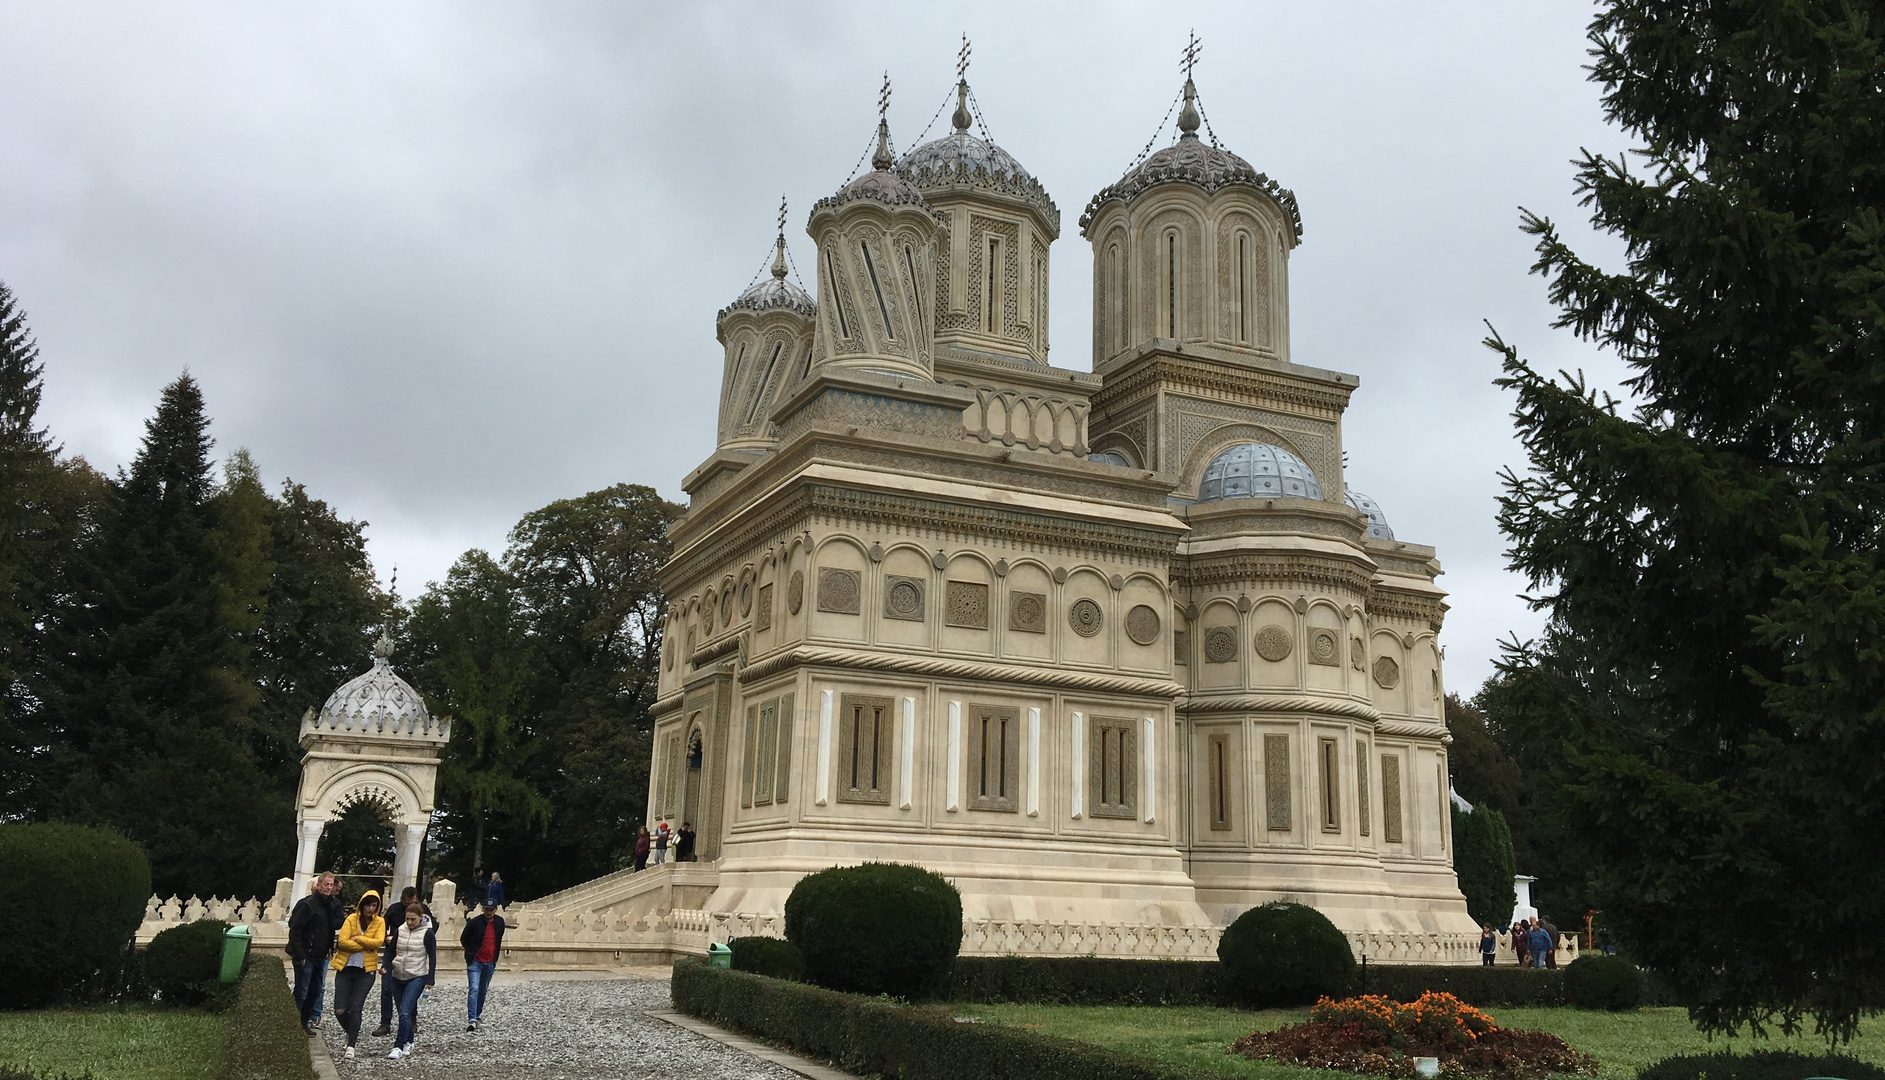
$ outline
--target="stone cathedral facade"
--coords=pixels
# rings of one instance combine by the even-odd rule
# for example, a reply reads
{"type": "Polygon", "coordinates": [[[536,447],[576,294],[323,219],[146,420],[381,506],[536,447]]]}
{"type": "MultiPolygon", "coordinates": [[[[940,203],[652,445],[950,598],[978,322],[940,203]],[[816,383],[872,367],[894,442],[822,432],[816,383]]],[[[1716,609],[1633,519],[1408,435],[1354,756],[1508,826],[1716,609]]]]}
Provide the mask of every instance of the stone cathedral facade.
{"type": "Polygon", "coordinates": [[[723,916],[774,917],[805,872],[868,860],[920,863],[954,880],[963,895],[967,952],[1190,953],[1248,906],[1283,897],[1319,907],[1371,958],[1470,962],[1478,940],[1452,872],[1440,633],[1444,609],[1434,549],[1396,539],[1379,507],[1343,482],[1342,417],[1357,377],[1294,362],[1289,340],[1288,257],[1303,235],[1294,195],[1199,133],[1190,80],[1176,138],[1091,199],[1078,224],[1094,255],[1092,372],[1048,366],[1049,258],[1062,218],[1049,194],[1009,153],[978,135],[963,81],[951,133],[896,157],[882,122],[873,167],[811,209],[813,295],[789,280],[783,233],[771,271],[717,316],[724,366],[716,451],[683,482],[691,505],[673,528],[648,820],[694,824],[699,855],[683,905],[723,916]]]}

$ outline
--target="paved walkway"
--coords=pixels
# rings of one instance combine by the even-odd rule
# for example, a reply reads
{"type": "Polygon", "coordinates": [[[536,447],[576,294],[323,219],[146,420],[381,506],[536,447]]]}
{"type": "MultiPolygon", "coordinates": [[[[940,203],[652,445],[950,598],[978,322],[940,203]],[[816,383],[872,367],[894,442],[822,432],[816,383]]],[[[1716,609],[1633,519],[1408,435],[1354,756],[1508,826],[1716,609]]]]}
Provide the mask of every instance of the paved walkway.
{"type": "Polygon", "coordinates": [[[329,1006],[320,1031],[342,1080],[369,1077],[405,1077],[447,1080],[684,1080],[799,1080],[800,1073],[646,1013],[672,1009],[665,972],[654,968],[646,976],[569,972],[500,972],[489,992],[479,1032],[466,1033],[464,972],[445,970],[420,1009],[415,1054],[396,1062],[385,1058],[393,1040],[368,1034],[378,1023],[378,994],[373,991],[355,1060],[343,1058],[344,1036],[329,1006]]]}

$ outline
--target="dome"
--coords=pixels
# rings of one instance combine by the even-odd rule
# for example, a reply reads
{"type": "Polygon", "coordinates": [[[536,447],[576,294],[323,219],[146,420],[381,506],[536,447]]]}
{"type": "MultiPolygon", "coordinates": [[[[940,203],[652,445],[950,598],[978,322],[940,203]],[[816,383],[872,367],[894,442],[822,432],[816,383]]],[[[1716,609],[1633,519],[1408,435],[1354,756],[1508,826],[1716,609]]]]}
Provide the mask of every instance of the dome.
{"type": "Polygon", "coordinates": [[[958,83],[958,107],[952,120],[953,132],[919,146],[902,157],[895,171],[926,194],[958,188],[984,191],[1020,201],[1040,215],[1056,238],[1060,227],[1059,211],[1045,190],[1012,155],[995,144],[968,133],[973,121],[968,106],[968,88],[965,80],[958,83]]]}
{"type": "Polygon", "coordinates": [[[1394,540],[1395,536],[1386,519],[1384,512],[1374,500],[1362,494],[1349,490],[1344,492],[1344,502],[1363,513],[1369,523],[1366,532],[1369,537],[1385,540],[1394,540]]]}
{"type": "Polygon", "coordinates": [[[447,735],[447,721],[432,721],[421,695],[391,669],[392,640],[383,633],[375,646],[373,668],[344,684],[329,697],[318,714],[304,721],[304,734],[310,725],[320,729],[376,735],[429,735],[442,741],[447,735]]]}
{"type": "Polygon", "coordinates": [[[896,167],[896,171],[909,179],[913,173],[966,170],[970,172],[981,171],[996,179],[1031,179],[1030,175],[1008,152],[965,131],[955,131],[948,135],[924,144],[906,154],[896,167]]]}
{"type": "Polygon", "coordinates": [[[775,258],[771,266],[770,275],[757,281],[717,315],[719,321],[738,309],[760,312],[776,309],[787,310],[810,318],[816,315],[816,304],[813,298],[797,285],[787,279],[784,236],[782,232],[777,241],[775,258]]]}
{"type": "Polygon", "coordinates": [[[1231,447],[1217,455],[1205,469],[1198,500],[1204,502],[1233,498],[1281,497],[1320,500],[1324,497],[1314,474],[1302,460],[1287,450],[1270,444],[1247,443],[1231,447]]]}
{"type": "Polygon", "coordinates": [[[852,201],[863,199],[894,207],[907,205],[928,208],[920,192],[891,168],[895,161],[890,153],[887,123],[880,119],[878,130],[878,146],[872,158],[873,169],[851,181],[833,195],[819,201],[814,205],[812,215],[815,220],[820,214],[852,201]]]}

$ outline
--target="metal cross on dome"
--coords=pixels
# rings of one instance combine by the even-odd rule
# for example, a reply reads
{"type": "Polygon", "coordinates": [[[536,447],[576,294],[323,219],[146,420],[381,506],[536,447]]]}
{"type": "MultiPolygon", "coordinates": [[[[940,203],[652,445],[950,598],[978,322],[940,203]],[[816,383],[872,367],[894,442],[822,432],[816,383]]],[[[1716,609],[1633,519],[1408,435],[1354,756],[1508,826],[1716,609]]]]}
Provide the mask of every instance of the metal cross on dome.
{"type": "Polygon", "coordinates": [[[1183,58],[1180,66],[1190,80],[1197,59],[1202,47],[1202,43],[1197,37],[1193,29],[1189,34],[1189,40],[1183,51],[1183,58]]]}
{"type": "Polygon", "coordinates": [[[884,78],[879,101],[880,118],[885,117],[891,98],[891,84],[887,69],[884,74],[884,78]]]}
{"type": "Polygon", "coordinates": [[[778,230],[782,236],[783,231],[787,218],[787,197],[782,193],[781,204],[778,216],[778,230]]]}
{"type": "Polygon", "coordinates": [[[959,82],[964,80],[969,67],[972,48],[965,32],[962,37],[962,42],[957,65],[959,82]]]}

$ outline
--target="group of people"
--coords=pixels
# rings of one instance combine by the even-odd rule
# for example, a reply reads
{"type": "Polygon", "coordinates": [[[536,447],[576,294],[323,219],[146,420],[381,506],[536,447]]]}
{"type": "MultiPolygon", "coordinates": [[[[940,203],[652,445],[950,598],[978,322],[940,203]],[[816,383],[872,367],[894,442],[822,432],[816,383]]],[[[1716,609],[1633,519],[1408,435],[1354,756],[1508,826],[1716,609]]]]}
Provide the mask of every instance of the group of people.
{"type": "Polygon", "coordinates": [[[1507,938],[1520,967],[1555,968],[1558,931],[1548,920],[1539,917],[1518,920],[1509,926],[1496,929],[1489,925],[1483,925],[1480,950],[1483,966],[1493,966],[1502,936],[1507,938]]]}
{"type": "Polygon", "coordinates": [[[652,853],[652,862],[659,866],[667,861],[668,848],[672,845],[676,862],[695,861],[695,832],[690,822],[683,822],[678,830],[671,830],[667,821],[661,821],[652,832],[645,825],[638,829],[634,854],[634,870],[639,871],[646,869],[652,853]]]}
{"type": "MultiPolygon", "coordinates": [[[[369,992],[376,981],[380,984],[380,1023],[373,1036],[395,1038],[387,1057],[395,1061],[413,1053],[419,1006],[437,976],[436,921],[414,888],[403,889],[400,900],[383,911],[380,892],[366,890],[350,912],[340,897],[340,881],[334,873],[324,873],[314,880],[310,894],[297,903],[290,916],[287,950],[295,971],[294,994],[303,1027],[311,1037],[316,1036],[325,999],[327,971],[334,971],[334,1013],[346,1035],[345,1057],[355,1058],[369,992]]],[[[481,897],[482,913],[467,919],[459,942],[467,960],[467,1032],[478,1030],[505,930],[502,915],[503,885],[494,872],[481,897]]]]}

